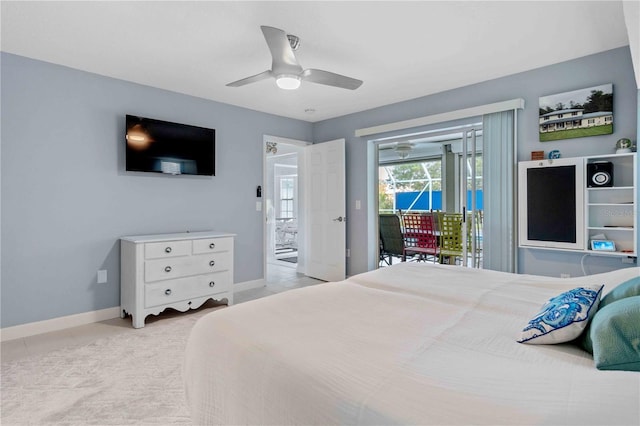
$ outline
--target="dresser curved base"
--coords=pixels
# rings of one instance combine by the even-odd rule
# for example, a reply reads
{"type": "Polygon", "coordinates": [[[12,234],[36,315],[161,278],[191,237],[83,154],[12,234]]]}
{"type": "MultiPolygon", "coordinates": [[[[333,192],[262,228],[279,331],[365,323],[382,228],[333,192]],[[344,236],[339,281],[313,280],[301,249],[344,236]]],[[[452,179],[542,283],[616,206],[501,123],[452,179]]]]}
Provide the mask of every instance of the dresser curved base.
{"type": "Polygon", "coordinates": [[[166,305],[140,310],[136,313],[130,312],[123,308],[121,311],[121,318],[125,318],[127,315],[131,315],[132,319],[132,324],[134,328],[143,328],[146,318],[150,315],[158,315],[168,308],[171,308],[181,312],[185,312],[192,309],[196,309],[200,307],[205,303],[210,300],[221,302],[226,302],[227,306],[231,306],[233,303],[233,293],[228,292],[181,301],[166,305]]]}

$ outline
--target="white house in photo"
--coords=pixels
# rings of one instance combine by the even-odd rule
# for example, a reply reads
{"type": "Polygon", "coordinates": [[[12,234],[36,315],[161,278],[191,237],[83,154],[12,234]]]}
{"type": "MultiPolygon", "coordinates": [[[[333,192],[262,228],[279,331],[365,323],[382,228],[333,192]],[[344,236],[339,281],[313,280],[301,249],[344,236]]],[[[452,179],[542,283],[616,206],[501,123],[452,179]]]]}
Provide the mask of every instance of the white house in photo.
{"type": "Polygon", "coordinates": [[[540,116],[539,121],[539,131],[542,133],[564,130],[584,128],[612,124],[613,122],[613,112],[609,111],[601,111],[584,114],[584,109],[565,109],[551,112],[540,116]]]}

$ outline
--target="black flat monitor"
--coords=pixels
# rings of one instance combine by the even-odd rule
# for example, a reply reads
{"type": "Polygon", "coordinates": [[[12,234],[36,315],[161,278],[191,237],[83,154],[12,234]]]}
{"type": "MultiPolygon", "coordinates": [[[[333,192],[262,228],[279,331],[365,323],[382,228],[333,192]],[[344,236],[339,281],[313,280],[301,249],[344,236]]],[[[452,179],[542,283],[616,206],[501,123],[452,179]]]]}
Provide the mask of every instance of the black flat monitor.
{"type": "Polygon", "coordinates": [[[584,250],[584,161],[580,158],[559,159],[534,161],[527,161],[519,163],[519,183],[518,187],[519,209],[519,246],[528,247],[569,249],[584,250]]]}
{"type": "Polygon", "coordinates": [[[162,173],[172,175],[196,175],[215,176],[215,129],[201,127],[130,115],[126,115],[126,151],[125,155],[126,171],[162,173]]]}

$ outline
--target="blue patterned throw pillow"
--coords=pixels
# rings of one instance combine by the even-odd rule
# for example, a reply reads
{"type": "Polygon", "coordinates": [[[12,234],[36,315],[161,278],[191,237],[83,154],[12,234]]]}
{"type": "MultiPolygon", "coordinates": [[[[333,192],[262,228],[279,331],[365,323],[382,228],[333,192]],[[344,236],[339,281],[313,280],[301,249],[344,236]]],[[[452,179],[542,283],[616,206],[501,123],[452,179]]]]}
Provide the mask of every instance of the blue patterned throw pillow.
{"type": "Polygon", "coordinates": [[[533,317],[522,331],[518,342],[532,344],[556,344],[570,341],[578,338],[597,310],[601,295],[603,285],[596,285],[576,288],[554,297],[544,304],[540,312],[533,317]]]}

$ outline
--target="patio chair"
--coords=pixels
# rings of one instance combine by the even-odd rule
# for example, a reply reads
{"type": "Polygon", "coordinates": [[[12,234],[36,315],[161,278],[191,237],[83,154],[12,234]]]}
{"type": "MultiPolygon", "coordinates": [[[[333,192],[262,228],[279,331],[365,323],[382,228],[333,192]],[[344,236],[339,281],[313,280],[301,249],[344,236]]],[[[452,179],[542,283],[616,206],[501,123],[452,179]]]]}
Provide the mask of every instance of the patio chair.
{"type": "Polygon", "coordinates": [[[403,257],[404,255],[404,244],[400,221],[400,218],[394,214],[379,214],[379,221],[380,245],[380,256],[379,261],[391,266],[394,256],[403,257]]]}
{"type": "Polygon", "coordinates": [[[418,255],[417,261],[427,260],[430,256],[434,263],[439,257],[438,239],[436,232],[434,216],[428,213],[426,214],[406,214],[402,216],[404,228],[404,253],[403,257],[406,261],[406,255],[418,255]]]}
{"type": "Polygon", "coordinates": [[[462,213],[439,213],[440,237],[440,251],[439,255],[440,259],[440,263],[445,263],[445,257],[449,264],[456,264],[457,257],[463,257],[463,240],[464,236],[462,230],[463,217],[462,213]]]}

